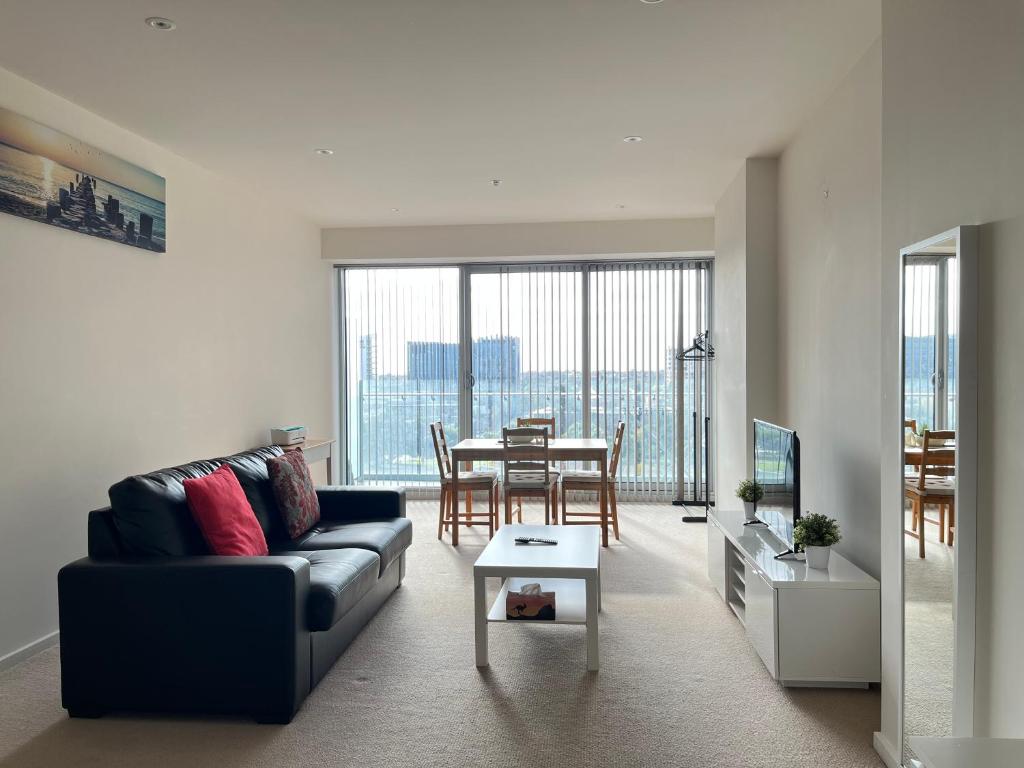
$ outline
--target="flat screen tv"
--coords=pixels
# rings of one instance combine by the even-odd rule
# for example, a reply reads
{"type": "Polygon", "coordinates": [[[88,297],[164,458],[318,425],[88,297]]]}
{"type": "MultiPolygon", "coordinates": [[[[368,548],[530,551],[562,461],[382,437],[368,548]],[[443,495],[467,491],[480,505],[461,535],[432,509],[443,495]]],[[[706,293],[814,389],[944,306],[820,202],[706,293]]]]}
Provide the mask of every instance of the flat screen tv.
{"type": "Polygon", "coordinates": [[[762,485],[765,494],[757,504],[757,517],[767,525],[771,531],[791,548],[795,550],[793,539],[793,526],[800,516],[800,443],[796,432],[779,426],[754,419],[754,479],[762,485]]]}

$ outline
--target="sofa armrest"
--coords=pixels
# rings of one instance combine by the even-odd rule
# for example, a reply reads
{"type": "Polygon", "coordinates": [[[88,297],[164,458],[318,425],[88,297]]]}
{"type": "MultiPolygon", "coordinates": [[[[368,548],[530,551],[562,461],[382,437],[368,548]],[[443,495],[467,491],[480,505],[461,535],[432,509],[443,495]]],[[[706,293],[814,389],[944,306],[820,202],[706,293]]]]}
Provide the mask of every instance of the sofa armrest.
{"type": "Polygon", "coordinates": [[[331,522],[339,522],[406,517],[406,493],[404,488],[372,488],[345,486],[327,486],[318,488],[316,492],[320,506],[321,518],[331,522]]]}
{"type": "Polygon", "coordinates": [[[63,704],[73,714],[93,714],[122,709],[129,710],[246,713],[268,721],[289,721],[309,691],[310,643],[306,615],[310,565],[306,559],[286,556],[250,557],[206,556],[136,560],[80,560],[63,567],[58,575],[63,704]]]}

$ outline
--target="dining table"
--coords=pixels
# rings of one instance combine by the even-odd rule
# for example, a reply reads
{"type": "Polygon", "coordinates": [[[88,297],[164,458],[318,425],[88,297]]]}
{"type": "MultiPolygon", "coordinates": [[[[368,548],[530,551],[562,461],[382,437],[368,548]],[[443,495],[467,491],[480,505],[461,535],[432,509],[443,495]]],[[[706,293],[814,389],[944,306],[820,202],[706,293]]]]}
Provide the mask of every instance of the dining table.
{"type": "MultiPolygon", "coordinates": [[[[601,476],[599,491],[601,538],[602,546],[608,547],[608,462],[608,442],[602,438],[555,438],[548,441],[548,459],[554,461],[595,462],[599,463],[601,476]]],[[[468,438],[460,441],[449,449],[452,463],[451,480],[452,497],[458,500],[460,464],[464,462],[483,461],[503,462],[507,453],[501,438],[468,438]]],[[[459,536],[458,503],[453,506],[452,546],[457,546],[459,536]]]]}

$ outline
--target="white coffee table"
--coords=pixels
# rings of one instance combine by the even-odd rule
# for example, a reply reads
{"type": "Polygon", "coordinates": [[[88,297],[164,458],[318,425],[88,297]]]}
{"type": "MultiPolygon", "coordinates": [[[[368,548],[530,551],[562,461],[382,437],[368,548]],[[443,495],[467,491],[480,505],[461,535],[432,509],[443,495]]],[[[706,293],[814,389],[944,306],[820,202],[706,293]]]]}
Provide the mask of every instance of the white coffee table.
{"type": "MultiPolygon", "coordinates": [[[[529,623],[554,624],[586,624],[588,670],[599,669],[598,632],[598,615],[601,605],[600,580],[600,528],[592,526],[504,525],[498,530],[474,565],[476,665],[480,667],[488,666],[488,623],[493,622],[506,622],[506,596],[509,589],[516,590],[524,583],[539,582],[543,591],[554,591],[556,595],[556,619],[552,621],[538,621],[529,623]],[[487,604],[485,580],[490,577],[502,578],[503,584],[496,600],[490,608],[487,604]],[[514,539],[521,536],[555,539],[558,545],[516,545],[514,539]]],[[[510,623],[526,623],[518,620],[510,623]]]]}

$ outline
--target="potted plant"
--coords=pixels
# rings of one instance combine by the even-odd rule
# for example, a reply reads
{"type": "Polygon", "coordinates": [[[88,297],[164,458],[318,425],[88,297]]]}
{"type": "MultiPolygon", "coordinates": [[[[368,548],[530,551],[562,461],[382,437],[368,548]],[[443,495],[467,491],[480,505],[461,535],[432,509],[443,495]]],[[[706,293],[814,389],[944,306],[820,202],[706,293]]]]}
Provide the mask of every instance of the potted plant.
{"type": "Polygon", "coordinates": [[[806,555],[806,564],[810,568],[827,570],[831,547],[842,539],[837,521],[819,513],[812,513],[798,519],[794,527],[794,543],[804,548],[806,555]]]}
{"type": "Polygon", "coordinates": [[[756,519],[756,504],[763,498],[764,492],[763,487],[758,481],[750,479],[746,479],[741,481],[736,490],[736,496],[742,500],[744,504],[745,520],[752,521],[756,519]]]}

